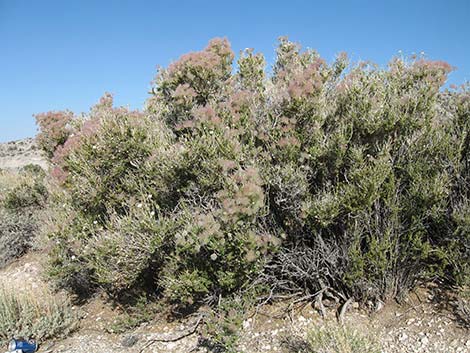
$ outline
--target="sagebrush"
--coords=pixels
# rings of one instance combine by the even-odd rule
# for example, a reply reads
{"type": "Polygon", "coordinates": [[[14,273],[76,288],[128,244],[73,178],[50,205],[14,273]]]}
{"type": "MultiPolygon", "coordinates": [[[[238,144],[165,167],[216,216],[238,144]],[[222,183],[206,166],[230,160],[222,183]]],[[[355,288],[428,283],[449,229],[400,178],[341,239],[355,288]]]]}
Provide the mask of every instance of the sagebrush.
{"type": "Polygon", "coordinates": [[[73,311],[69,302],[65,299],[60,299],[55,297],[50,293],[46,292],[34,294],[26,291],[21,292],[15,288],[9,288],[6,283],[0,283],[0,344],[4,344],[13,337],[30,337],[39,340],[43,340],[56,337],[64,337],[75,329],[78,323],[78,317],[77,313],[73,311]]]}
{"type": "Polygon", "coordinates": [[[40,167],[29,165],[18,172],[4,171],[0,171],[0,268],[4,266],[14,259],[24,254],[30,247],[39,229],[39,214],[44,207],[47,200],[48,194],[44,179],[45,175],[44,171],[40,167]]]}

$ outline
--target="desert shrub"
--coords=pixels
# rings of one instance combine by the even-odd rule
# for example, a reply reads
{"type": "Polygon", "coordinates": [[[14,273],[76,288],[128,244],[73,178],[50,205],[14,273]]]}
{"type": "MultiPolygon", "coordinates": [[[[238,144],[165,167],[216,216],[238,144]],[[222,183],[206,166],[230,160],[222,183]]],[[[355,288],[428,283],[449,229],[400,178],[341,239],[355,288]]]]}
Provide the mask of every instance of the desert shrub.
{"type": "Polygon", "coordinates": [[[46,202],[48,193],[45,182],[45,175],[43,171],[32,170],[31,168],[25,168],[18,173],[12,172],[4,172],[0,173],[0,207],[12,210],[24,208],[41,208],[46,202]]]}
{"type": "Polygon", "coordinates": [[[0,269],[6,265],[12,260],[21,256],[29,249],[31,242],[38,229],[36,217],[29,213],[22,213],[12,212],[3,208],[0,208],[0,269]]]}
{"type": "Polygon", "coordinates": [[[46,201],[48,194],[43,175],[32,174],[29,172],[25,171],[21,173],[5,172],[0,173],[0,267],[4,266],[12,260],[24,254],[31,246],[32,242],[38,231],[38,221],[39,215],[46,201]]]}
{"type": "Polygon", "coordinates": [[[60,299],[53,297],[51,293],[33,294],[29,292],[20,292],[15,288],[8,288],[6,283],[0,283],[0,344],[4,344],[13,337],[32,337],[39,340],[43,340],[56,337],[63,337],[73,331],[77,326],[78,320],[78,316],[72,309],[69,302],[65,299],[60,299]]]}
{"type": "Polygon", "coordinates": [[[46,173],[44,169],[40,166],[36,164],[31,164],[31,163],[24,166],[20,169],[20,173],[30,175],[37,177],[41,177],[42,178],[46,176],[46,173]]]}
{"type": "Polygon", "coordinates": [[[459,156],[456,146],[460,144],[451,119],[446,119],[440,101],[440,88],[451,67],[444,63],[418,59],[394,59],[386,70],[371,64],[359,64],[346,69],[346,57],[342,54],[332,65],[328,65],[313,51],[301,52],[296,44],[281,40],[273,78],[272,104],[268,105],[262,140],[272,157],[273,174],[268,176],[270,183],[271,212],[277,215],[287,236],[279,256],[296,264],[309,264],[312,257],[324,259],[319,267],[309,266],[309,275],[300,275],[284,266],[284,260],[268,268],[274,272],[272,279],[285,287],[284,281],[297,277],[299,287],[305,287],[306,277],[311,276],[307,286],[312,293],[332,287],[346,296],[378,298],[393,297],[404,292],[418,280],[444,274],[448,269],[449,258],[442,249],[446,248],[448,227],[452,227],[447,217],[448,206],[452,196],[455,170],[459,168],[459,156]],[[328,273],[327,279],[317,274],[328,273]]]}
{"type": "Polygon", "coordinates": [[[204,345],[208,347],[213,351],[228,352],[238,352],[237,345],[242,327],[244,318],[247,310],[250,304],[248,299],[239,296],[235,296],[231,298],[224,298],[219,304],[216,309],[208,313],[208,315],[205,319],[202,334],[204,345]]]}
{"type": "Polygon", "coordinates": [[[56,218],[50,221],[49,236],[52,241],[50,274],[65,286],[73,288],[82,293],[88,292],[90,287],[101,285],[113,295],[138,283],[145,272],[155,267],[158,259],[163,253],[158,253],[165,238],[165,228],[170,227],[169,221],[159,215],[173,209],[176,200],[177,186],[173,165],[178,161],[178,148],[170,145],[171,137],[158,122],[122,108],[114,109],[108,104],[109,100],[104,99],[92,109],[91,116],[84,121],[79,132],[60,149],[56,151],[54,177],[67,193],[59,191],[55,194],[56,202],[67,207],[57,207],[56,218]],[[119,267],[128,264],[128,273],[119,267]]]}
{"type": "MultiPolygon", "coordinates": [[[[132,112],[101,101],[84,120],[77,133],[57,149],[53,159],[54,169],[53,174],[68,196],[59,199],[68,206],[57,214],[60,219],[49,233],[52,242],[50,274],[60,283],[70,286],[78,278],[77,289],[82,292],[83,277],[113,295],[119,295],[135,287],[162,288],[168,299],[189,305],[204,299],[214,302],[219,295],[234,292],[247,283],[263,267],[265,254],[278,245],[278,238],[259,222],[267,213],[262,180],[258,169],[253,165],[251,149],[244,149],[239,140],[245,137],[235,129],[226,129],[232,118],[224,104],[220,104],[215,100],[223,96],[220,81],[227,77],[226,57],[230,57],[225,41],[214,41],[202,56],[221,57],[209,73],[211,89],[202,87],[203,82],[194,83],[198,91],[213,102],[215,109],[207,105],[193,108],[195,120],[168,128],[161,122],[171,120],[175,113],[171,111],[158,111],[142,113],[132,112]]],[[[180,104],[173,94],[166,95],[168,90],[178,88],[174,80],[192,80],[193,61],[182,58],[182,64],[176,64],[170,73],[161,73],[160,84],[166,88],[160,93],[165,100],[174,99],[174,106],[180,104]]]]}
{"type": "Polygon", "coordinates": [[[35,180],[25,180],[17,185],[6,193],[3,198],[3,206],[8,209],[16,209],[32,207],[40,207],[44,204],[47,193],[46,187],[41,181],[35,180]]]}
{"type": "Polygon", "coordinates": [[[202,299],[206,296],[212,296],[215,303],[219,295],[225,295],[235,291],[247,285],[247,281],[255,275],[262,268],[264,256],[278,245],[278,239],[257,224],[257,219],[262,216],[261,212],[265,211],[263,194],[258,174],[255,169],[249,168],[237,172],[225,181],[230,183],[223,189],[219,191],[212,205],[203,210],[198,207],[184,211],[176,216],[180,219],[186,219],[183,227],[176,235],[174,252],[168,264],[165,268],[166,275],[163,282],[169,296],[174,299],[192,304],[195,299],[202,299]]]}
{"type": "Polygon", "coordinates": [[[227,39],[212,40],[204,50],[185,55],[166,69],[160,69],[143,112],[113,107],[112,97],[107,94],[82,118],[61,118],[61,130],[74,131],[63,141],[49,144],[57,190],[52,200],[56,210],[48,234],[51,241],[50,272],[61,285],[81,291],[100,287],[117,299],[126,293],[153,291],[180,305],[214,304],[248,287],[254,281],[268,285],[274,291],[321,293],[343,300],[353,297],[359,301],[399,297],[418,282],[438,277],[452,284],[463,284],[470,276],[469,218],[470,177],[469,158],[469,87],[448,91],[442,88],[452,67],[446,63],[422,58],[394,58],[386,68],[370,63],[349,64],[346,54],[340,54],[333,63],[326,63],[315,50],[301,50],[300,46],[282,37],[272,73],[266,74],[264,57],[249,50],[241,53],[236,70],[232,68],[234,56],[227,39]]]}
{"type": "Polygon", "coordinates": [[[156,85],[154,101],[149,106],[151,112],[154,106],[163,106],[165,113],[165,119],[168,124],[173,127],[177,125],[184,120],[190,118],[190,111],[195,106],[204,106],[214,99],[216,99],[227,89],[227,82],[231,77],[232,63],[234,55],[230,47],[230,43],[225,39],[213,39],[203,51],[195,52],[184,55],[177,61],[172,64],[166,69],[161,69],[155,80],[156,85]]]}
{"type": "Polygon", "coordinates": [[[52,157],[58,146],[63,145],[71,133],[69,125],[73,118],[73,114],[69,111],[50,111],[52,112],[43,113],[35,115],[36,122],[40,130],[36,138],[38,147],[44,151],[48,157],[52,157]]]}
{"type": "Polygon", "coordinates": [[[355,330],[349,327],[328,325],[318,328],[316,327],[309,330],[305,339],[294,337],[286,338],[283,345],[288,352],[297,353],[379,353],[381,350],[378,345],[370,338],[361,334],[355,330]]]}

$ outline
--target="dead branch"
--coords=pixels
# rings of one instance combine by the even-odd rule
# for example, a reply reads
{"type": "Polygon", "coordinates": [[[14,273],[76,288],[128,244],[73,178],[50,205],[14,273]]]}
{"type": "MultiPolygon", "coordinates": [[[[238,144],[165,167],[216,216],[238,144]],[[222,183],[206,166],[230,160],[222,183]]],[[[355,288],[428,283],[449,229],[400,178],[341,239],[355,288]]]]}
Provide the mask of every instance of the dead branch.
{"type": "Polygon", "coordinates": [[[348,308],[352,302],[353,300],[353,298],[351,297],[345,302],[341,308],[338,316],[338,320],[342,326],[344,323],[344,316],[348,308]]]}
{"type": "Polygon", "coordinates": [[[145,349],[146,349],[156,343],[161,342],[176,342],[195,333],[197,329],[203,320],[203,319],[205,315],[200,315],[196,322],[191,329],[178,336],[174,337],[166,338],[154,338],[150,340],[140,349],[139,353],[143,353],[145,349]]]}

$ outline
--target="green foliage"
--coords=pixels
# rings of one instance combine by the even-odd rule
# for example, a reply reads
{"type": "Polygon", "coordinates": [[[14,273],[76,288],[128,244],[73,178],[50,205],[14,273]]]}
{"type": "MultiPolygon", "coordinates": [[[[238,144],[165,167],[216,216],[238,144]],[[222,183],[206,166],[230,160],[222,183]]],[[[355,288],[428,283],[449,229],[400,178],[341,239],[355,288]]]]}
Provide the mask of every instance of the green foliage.
{"type": "Polygon", "coordinates": [[[52,225],[47,233],[51,241],[50,274],[63,286],[80,291],[100,287],[117,299],[127,292],[157,291],[177,305],[213,304],[247,287],[260,274],[274,290],[303,290],[313,293],[326,288],[357,300],[385,299],[402,295],[418,281],[438,277],[459,285],[469,279],[470,131],[470,97],[468,87],[444,92],[442,87],[451,68],[447,63],[419,58],[394,58],[386,69],[370,63],[349,64],[344,53],[329,65],[314,50],[301,51],[300,46],[283,38],[280,42],[272,75],[266,74],[264,57],[249,50],[241,53],[236,70],[232,70],[234,56],[226,39],[213,39],[203,51],[187,54],[165,69],[160,69],[143,113],[113,107],[112,97],[107,93],[88,115],[65,124],[73,133],[53,150],[53,175],[59,186],[53,197],[55,208],[52,225]]]}
{"type": "Polygon", "coordinates": [[[205,323],[203,331],[203,335],[208,339],[208,346],[219,349],[224,352],[233,353],[238,352],[237,345],[244,318],[247,308],[247,300],[239,297],[233,297],[235,298],[225,299],[219,303],[216,309],[209,313],[209,316],[205,319],[205,323]]]}
{"type": "Polygon", "coordinates": [[[33,237],[37,230],[36,217],[29,213],[22,214],[10,211],[0,207],[0,268],[2,268],[12,260],[19,257],[25,253],[30,246],[33,237]]]}
{"type": "Polygon", "coordinates": [[[48,196],[48,192],[44,180],[44,175],[35,170],[29,169],[24,169],[21,173],[5,172],[7,171],[0,172],[0,267],[4,266],[12,260],[24,254],[29,248],[38,230],[38,218],[48,196]]]}
{"type": "Polygon", "coordinates": [[[16,186],[5,195],[3,201],[4,207],[8,209],[15,209],[31,207],[37,206],[41,206],[44,202],[47,194],[47,190],[45,186],[40,182],[35,181],[32,183],[26,181],[16,186]]]}
{"type": "Polygon", "coordinates": [[[24,166],[20,169],[20,173],[24,174],[28,174],[34,176],[42,178],[46,176],[46,173],[42,167],[36,164],[31,164],[31,163],[24,166]]]}
{"type": "Polygon", "coordinates": [[[128,306],[124,308],[125,311],[117,316],[114,320],[112,325],[106,330],[111,333],[123,333],[135,328],[145,322],[149,322],[154,319],[158,312],[162,311],[162,305],[153,298],[149,298],[142,295],[137,298],[128,306]]]}

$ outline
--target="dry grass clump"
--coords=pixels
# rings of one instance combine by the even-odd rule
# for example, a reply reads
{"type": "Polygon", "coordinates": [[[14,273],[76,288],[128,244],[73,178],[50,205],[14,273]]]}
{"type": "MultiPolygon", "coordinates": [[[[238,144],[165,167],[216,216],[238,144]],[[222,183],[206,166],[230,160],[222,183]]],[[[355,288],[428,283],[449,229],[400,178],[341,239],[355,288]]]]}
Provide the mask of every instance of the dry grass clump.
{"type": "Polygon", "coordinates": [[[23,291],[16,288],[9,287],[7,283],[0,283],[0,345],[4,344],[13,337],[31,337],[40,340],[56,337],[64,337],[77,327],[78,317],[71,307],[70,303],[65,299],[60,299],[45,291],[41,293],[29,291],[23,291]]]}
{"type": "Polygon", "coordinates": [[[308,330],[307,336],[305,339],[297,337],[290,337],[285,340],[283,345],[287,352],[292,353],[380,353],[381,350],[378,344],[371,338],[359,333],[351,327],[332,325],[328,325],[320,327],[314,327],[308,330]]]}

